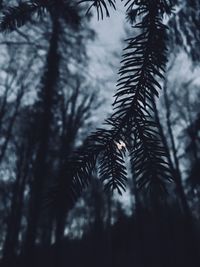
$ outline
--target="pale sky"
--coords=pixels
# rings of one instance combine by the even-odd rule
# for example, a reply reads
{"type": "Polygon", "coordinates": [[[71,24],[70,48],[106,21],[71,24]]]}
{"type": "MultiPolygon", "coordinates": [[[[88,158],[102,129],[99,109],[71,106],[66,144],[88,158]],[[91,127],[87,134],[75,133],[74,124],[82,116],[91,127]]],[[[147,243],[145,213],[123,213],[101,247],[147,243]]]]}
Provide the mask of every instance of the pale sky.
{"type": "Polygon", "coordinates": [[[107,117],[108,113],[112,111],[113,96],[116,90],[116,85],[118,76],[117,75],[120,65],[122,49],[125,45],[123,41],[125,37],[125,15],[123,6],[120,1],[116,11],[110,9],[110,17],[104,17],[104,19],[98,21],[96,14],[94,9],[94,16],[92,21],[92,25],[97,33],[96,39],[91,45],[89,49],[89,53],[92,59],[92,62],[90,66],[89,71],[90,76],[94,78],[94,80],[98,80],[101,85],[99,93],[100,97],[104,102],[102,107],[99,111],[97,115],[99,124],[107,117]]]}

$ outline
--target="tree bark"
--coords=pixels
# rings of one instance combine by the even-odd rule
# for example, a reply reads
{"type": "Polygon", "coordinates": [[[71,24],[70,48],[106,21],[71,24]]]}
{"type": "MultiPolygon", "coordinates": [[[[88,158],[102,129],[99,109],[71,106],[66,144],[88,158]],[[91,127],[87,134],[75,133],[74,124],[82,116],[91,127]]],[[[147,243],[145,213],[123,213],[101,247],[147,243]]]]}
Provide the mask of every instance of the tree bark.
{"type": "Polygon", "coordinates": [[[25,187],[27,180],[29,168],[31,152],[33,152],[32,151],[29,145],[26,152],[20,146],[20,154],[17,166],[17,175],[15,183],[13,189],[13,191],[11,203],[11,208],[10,213],[7,230],[6,234],[6,238],[4,243],[3,254],[3,265],[6,266],[12,266],[11,263],[15,260],[16,256],[16,252],[18,244],[19,237],[22,217],[23,207],[24,195],[25,187]]]}
{"type": "Polygon", "coordinates": [[[30,263],[30,258],[34,248],[35,242],[37,235],[37,230],[40,217],[42,203],[42,199],[44,191],[44,184],[47,177],[47,162],[48,148],[50,136],[52,117],[52,111],[53,103],[56,91],[56,86],[59,73],[59,59],[58,54],[59,32],[60,25],[59,22],[59,18],[56,10],[51,14],[52,20],[52,32],[50,40],[49,49],[47,55],[46,70],[45,70],[41,84],[42,84],[41,95],[41,112],[40,129],[39,144],[33,172],[34,173],[30,196],[30,202],[29,209],[28,222],[24,250],[24,254],[30,263]]]}

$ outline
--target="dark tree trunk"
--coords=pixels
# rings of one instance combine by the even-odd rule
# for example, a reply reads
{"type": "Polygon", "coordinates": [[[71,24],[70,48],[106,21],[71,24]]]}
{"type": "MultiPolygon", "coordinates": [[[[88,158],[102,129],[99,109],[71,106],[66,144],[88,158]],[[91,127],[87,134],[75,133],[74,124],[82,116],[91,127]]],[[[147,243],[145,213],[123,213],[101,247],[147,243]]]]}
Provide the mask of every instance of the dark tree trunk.
{"type": "Polygon", "coordinates": [[[22,204],[20,199],[23,198],[23,194],[19,191],[23,190],[24,184],[23,179],[21,182],[21,178],[19,174],[18,176],[14,186],[12,201],[11,210],[7,229],[5,243],[4,242],[3,259],[3,265],[6,266],[11,266],[11,263],[15,260],[16,254],[17,243],[20,229],[21,216],[22,212],[22,205],[20,205],[20,203],[22,204]]]}
{"type": "Polygon", "coordinates": [[[25,186],[27,181],[28,174],[30,161],[31,151],[31,149],[29,145],[26,152],[24,149],[20,147],[20,153],[17,166],[17,175],[13,190],[12,198],[11,203],[11,209],[8,224],[6,235],[6,238],[4,243],[3,256],[3,264],[6,266],[11,266],[11,262],[15,262],[14,261],[16,257],[16,252],[18,245],[20,231],[22,216],[24,197],[25,186]]]}
{"type": "MultiPolygon", "coordinates": [[[[183,187],[181,176],[178,159],[177,156],[177,152],[175,146],[174,138],[171,125],[169,104],[170,103],[166,102],[167,116],[167,123],[170,140],[172,144],[172,149],[174,160],[174,165],[171,158],[169,149],[166,138],[165,137],[158,113],[158,111],[155,102],[154,103],[154,109],[155,117],[158,127],[162,142],[164,146],[166,153],[169,165],[170,165],[171,172],[173,176],[176,186],[176,190],[179,197],[181,208],[183,212],[187,217],[191,217],[191,213],[183,187]]],[[[164,88],[164,94],[166,99],[166,94],[165,89],[166,91],[165,85],[164,88]]]]}
{"type": "Polygon", "coordinates": [[[56,91],[56,86],[59,73],[58,42],[59,44],[59,20],[58,15],[55,10],[52,14],[52,33],[50,41],[49,48],[47,55],[46,69],[42,80],[41,99],[41,112],[40,129],[39,144],[33,172],[34,173],[30,196],[30,201],[27,230],[24,249],[25,255],[30,262],[30,256],[33,251],[34,246],[37,235],[37,230],[41,211],[43,192],[44,194],[44,184],[47,177],[47,165],[48,147],[50,135],[52,118],[52,111],[53,103],[56,91]]]}
{"type": "Polygon", "coordinates": [[[172,145],[172,152],[174,160],[174,165],[173,162],[172,162],[166,138],[165,138],[161,123],[159,118],[158,111],[155,104],[154,107],[155,115],[162,141],[164,145],[168,160],[174,180],[176,186],[176,190],[181,209],[181,210],[183,214],[183,227],[185,228],[186,238],[186,244],[188,240],[187,248],[188,254],[191,254],[191,258],[189,257],[188,256],[189,262],[193,256],[196,260],[200,257],[198,257],[199,251],[199,246],[196,235],[197,233],[194,224],[192,213],[188,204],[187,198],[184,189],[182,181],[178,158],[177,155],[177,151],[175,145],[174,137],[172,129],[170,108],[166,85],[165,85],[163,91],[164,89],[165,106],[166,104],[167,114],[167,127],[170,139],[170,141],[172,145]]]}
{"type": "MultiPolygon", "coordinates": [[[[56,237],[56,243],[59,247],[62,240],[64,236],[66,217],[71,205],[68,198],[67,197],[67,191],[70,186],[70,181],[71,177],[67,174],[67,168],[66,163],[67,159],[70,155],[72,152],[72,148],[76,137],[74,133],[74,135],[69,134],[72,130],[73,132],[73,126],[71,122],[71,124],[66,126],[70,128],[65,130],[68,132],[66,134],[64,129],[61,139],[60,156],[59,160],[60,164],[59,167],[57,180],[60,188],[59,193],[57,205],[56,218],[56,233],[55,239],[56,237]]],[[[66,121],[63,121],[64,126],[66,123],[66,121]]]]}

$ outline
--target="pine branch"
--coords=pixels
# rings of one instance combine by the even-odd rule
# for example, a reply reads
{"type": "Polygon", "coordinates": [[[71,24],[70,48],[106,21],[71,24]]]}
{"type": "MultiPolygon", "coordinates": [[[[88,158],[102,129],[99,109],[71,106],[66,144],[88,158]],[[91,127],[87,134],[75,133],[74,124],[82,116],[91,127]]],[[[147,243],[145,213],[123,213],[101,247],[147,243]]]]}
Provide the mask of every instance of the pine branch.
{"type": "Polygon", "coordinates": [[[2,11],[3,15],[1,19],[0,28],[1,31],[12,31],[22,26],[28,22],[32,17],[35,13],[36,14],[40,15],[46,8],[52,4],[52,1],[44,0],[33,0],[35,1],[21,2],[17,5],[16,6],[8,7],[4,10],[2,11]]]}
{"type": "Polygon", "coordinates": [[[99,20],[101,16],[101,19],[105,18],[104,17],[104,12],[106,16],[109,17],[110,15],[108,7],[108,5],[113,8],[116,9],[115,6],[115,2],[117,1],[113,0],[82,0],[80,1],[78,2],[81,3],[88,2],[92,2],[87,11],[87,14],[94,6],[96,9],[98,20],[99,20]]]}
{"type": "Polygon", "coordinates": [[[111,190],[112,191],[117,190],[119,194],[122,194],[121,189],[125,191],[127,178],[127,174],[124,159],[124,155],[126,150],[124,146],[120,145],[119,141],[115,141],[115,139],[113,139],[114,135],[113,134],[114,132],[110,130],[111,131],[101,131],[101,136],[103,133],[104,137],[104,150],[101,154],[100,158],[99,171],[100,178],[104,184],[105,186],[105,190],[107,191],[111,190]]]}
{"type": "Polygon", "coordinates": [[[84,188],[90,183],[91,174],[97,164],[97,160],[99,160],[99,173],[101,181],[105,184],[105,190],[109,190],[113,191],[116,189],[121,195],[121,189],[125,191],[126,175],[126,170],[123,158],[124,157],[125,149],[124,147],[119,147],[119,140],[113,139],[114,133],[112,130],[98,129],[95,133],[88,137],[88,138],[81,149],[75,153],[72,160],[67,165],[70,166],[70,170],[68,169],[71,174],[73,178],[73,182],[72,189],[76,196],[79,196],[84,188]]]}
{"type": "Polygon", "coordinates": [[[77,150],[73,157],[69,160],[68,165],[68,171],[67,169],[68,174],[72,177],[71,190],[73,195],[75,199],[79,196],[84,189],[86,187],[87,187],[90,182],[91,175],[95,168],[98,155],[99,155],[102,149],[101,145],[95,145],[90,141],[92,140],[87,140],[81,149],[77,150]]]}
{"type": "Polygon", "coordinates": [[[5,31],[12,31],[26,24],[34,15],[41,16],[43,15],[45,11],[49,11],[50,13],[59,11],[60,18],[64,19],[68,26],[74,27],[76,30],[80,25],[80,19],[81,21],[80,15],[77,11],[77,9],[74,5],[67,1],[63,1],[58,2],[54,0],[31,0],[33,1],[21,2],[16,6],[7,7],[2,13],[3,13],[0,24],[0,31],[4,32],[5,31]]]}
{"type": "Polygon", "coordinates": [[[66,168],[65,166],[66,174],[66,179],[60,185],[60,181],[57,180],[48,190],[45,195],[44,204],[45,207],[56,206],[59,198],[65,194],[67,202],[72,204],[76,201],[83,191],[90,183],[91,175],[95,168],[96,162],[98,156],[104,148],[100,145],[102,144],[94,143],[96,139],[95,134],[90,136],[86,139],[84,143],[70,158],[66,159],[66,168]]]}
{"type": "MultiPolygon", "coordinates": [[[[158,96],[161,88],[160,79],[164,79],[164,71],[167,60],[166,55],[166,27],[162,22],[163,14],[169,14],[171,5],[168,5],[169,1],[154,0],[150,1],[145,0],[137,1],[128,0],[126,3],[128,16],[132,9],[137,18],[142,17],[141,21],[136,24],[135,28],[139,29],[140,33],[135,37],[128,39],[128,45],[123,56],[122,65],[119,72],[118,88],[113,106],[114,106],[114,113],[106,122],[110,128],[104,135],[104,144],[100,157],[100,175],[106,186],[106,189],[117,189],[121,193],[120,189],[125,189],[126,173],[124,165],[123,154],[114,148],[114,143],[123,141],[126,147],[131,153],[131,158],[135,170],[136,180],[139,188],[145,188],[150,192],[154,191],[162,193],[166,191],[166,183],[172,180],[171,170],[167,161],[167,155],[161,140],[157,125],[154,119],[154,96],[158,96]],[[134,147],[129,147],[130,140],[134,140],[134,147]]],[[[102,132],[97,131],[94,140],[102,137],[102,132]]],[[[82,177],[84,184],[84,177],[82,177]]]]}
{"type": "MultiPolygon", "coordinates": [[[[146,3],[136,8],[139,15],[143,14],[143,18],[141,22],[137,23],[135,27],[143,30],[139,35],[128,40],[128,45],[125,51],[122,62],[122,66],[119,72],[120,76],[118,83],[118,90],[116,94],[116,98],[114,104],[115,111],[111,118],[114,125],[117,120],[117,127],[119,132],[125,128],[125,136],[128,140],[132,134],[134,137],[135,146],[131,153],[137,181],[139,187],[147,187],[154,184],[160,184],[160,190],[165,186],[163,181],[167,181],[171,180],[171,172],[168,164],[165,150],[160,138],[158,129],[154,119],[154,114],[153,103],[154,96],[158,96],[158,92],[161,88],[158,80],[163,78],[166,61],[166,27],[162,24],[161,15],[165,10],[164,6],[158,1],[151,1],[142,1],[146,3]]],[[[133,7],[132,2],[128,8],[128,12],[133,7]]]]}

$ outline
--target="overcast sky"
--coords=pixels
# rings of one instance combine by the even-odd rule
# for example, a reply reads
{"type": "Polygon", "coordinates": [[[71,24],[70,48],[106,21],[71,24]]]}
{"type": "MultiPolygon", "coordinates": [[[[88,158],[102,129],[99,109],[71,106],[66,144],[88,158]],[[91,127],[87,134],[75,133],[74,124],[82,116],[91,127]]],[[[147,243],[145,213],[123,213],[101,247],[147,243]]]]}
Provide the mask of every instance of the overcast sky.
{"type": "Polygon", "coordinates": [[[100,123],[105,119],[108,113],[112,111],[113,96],[116,90],[117,74],[120,64],[122,49],[124,47],[123,40],[125,37],[125,16],[124,7],[120,1],[118,5],[116,11],[110,9],[110,17],[106,17],[102,20],[97,21],[97,16],[94,8],[93,10],[94,14],[92,24],[97,34],[96,39],[91,45],[89,49],[89,53],[92,59],[92,62],[89,69],[89,74],[94,80],[98,80],[101,84],[99,93],[100,97],[104,102],[102,107],[99,111],[97,116],[100,123]]]}

